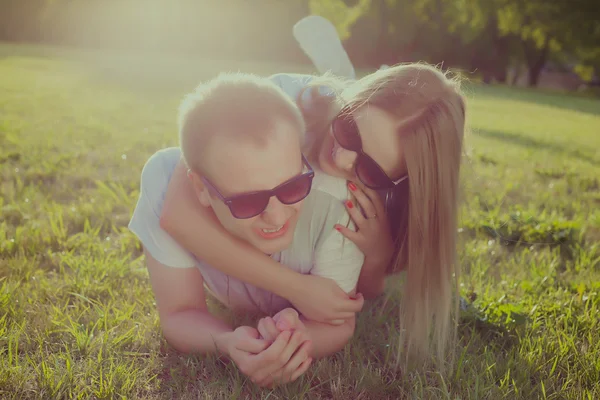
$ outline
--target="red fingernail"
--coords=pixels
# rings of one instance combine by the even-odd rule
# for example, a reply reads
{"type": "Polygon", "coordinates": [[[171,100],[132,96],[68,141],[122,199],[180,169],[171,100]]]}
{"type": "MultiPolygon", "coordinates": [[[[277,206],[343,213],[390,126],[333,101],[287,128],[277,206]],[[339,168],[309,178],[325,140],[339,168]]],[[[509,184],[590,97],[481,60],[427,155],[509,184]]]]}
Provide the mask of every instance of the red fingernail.
{"type": "Polygon", "coordinates": [[[353,208],[353,204],[349,199],[346,203],[346,206],[351,209],[353,208]]]}
{"type": "Polygon", "coordinates": [[[356,191],[357,189],[357,188],[354,183],[350,182],[348,185],[349,189],[353,191],[356,191]]]}
{"type": "Polygon", "coordinates": [[[335,228],[337,231],[341,231],[341,227],[337,226],[335,226],[335,228]]]}

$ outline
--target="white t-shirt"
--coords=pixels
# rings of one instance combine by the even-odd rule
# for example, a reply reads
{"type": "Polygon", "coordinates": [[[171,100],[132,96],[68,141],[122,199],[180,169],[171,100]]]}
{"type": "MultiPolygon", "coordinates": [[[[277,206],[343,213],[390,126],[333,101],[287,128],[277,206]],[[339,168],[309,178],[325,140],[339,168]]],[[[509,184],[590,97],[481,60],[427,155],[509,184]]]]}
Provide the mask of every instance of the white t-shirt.
{"type": "MultiPolygon", "coordinates": [[[[206,285],[216,298],[230,308],[273,313],[291,305],[288,301],[271,293],[238,280],[219,271],[203,262],[184,249],[165,231],[159,226],[159,220],[169,182],[181,155],[180,148],[162,149],[149,158],[142,171],[140,196],[128,228],[136,234],[148,252],[159,262],[169,267],[180,268],[196,267],[200,269],[206,285]]],[[[295,231],[293,241],[289,248],[270,256],[283,265],[303,274],[311,274],[333,279],[344,291],[349,292],[355,288],[365,256],[354,244],[334,229],[335,224],[354,227],[343,204],[348,195],[345,180],[329,176],[315,169],[315,176],[311,192],[304,202],[295,231]]]]}

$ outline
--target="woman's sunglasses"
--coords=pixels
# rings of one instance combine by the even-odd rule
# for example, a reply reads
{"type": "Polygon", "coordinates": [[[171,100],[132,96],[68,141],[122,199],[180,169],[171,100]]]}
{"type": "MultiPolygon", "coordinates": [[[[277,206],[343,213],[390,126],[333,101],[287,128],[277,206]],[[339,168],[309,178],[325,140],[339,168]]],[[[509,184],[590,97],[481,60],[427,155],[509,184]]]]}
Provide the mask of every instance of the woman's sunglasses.
{"type": "Polygon", "coordinates": [[[364,185],[372,189],[391,189],[409,177],[406,175],[395,181],[390,178],[379,165],[371,157],[364,153],[361,139],[357,124],[351,113],[342,110],[332,122],[332,130],[334,138],[342,148],[357,153],[357,157],[355,163],[355,172],[357,176],[364,185]]]}
{"type": "Polygon", "coordinates": [[[264,212],[269,202],[271,197],[276,196],[279,201],[284,204],[289,205],[297,203],[307,197],[311,190],[314,172],[307,160],[302,155],[303,167],[307,171],[285,182],[270,190],[267,190],[245,193],[228,197],[223,196],[215,186],[206,178],[202,177],[204,184],[216,193],[219,199],[228,206],[233,216],[238,219],[246,219],[254,217],[264,212]]]}

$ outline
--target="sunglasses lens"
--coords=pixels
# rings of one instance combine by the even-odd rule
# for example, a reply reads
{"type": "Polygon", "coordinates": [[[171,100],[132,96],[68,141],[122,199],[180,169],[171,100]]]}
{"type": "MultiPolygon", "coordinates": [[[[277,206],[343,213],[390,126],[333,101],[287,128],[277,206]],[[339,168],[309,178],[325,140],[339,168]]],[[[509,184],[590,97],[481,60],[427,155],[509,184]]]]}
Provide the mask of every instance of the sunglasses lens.
{"type": "Polygon", "coordinates": [[[334,121],[332,127],[335,138],[341,147],[353,151],[360,151],[362,145],[360,135],[356,123],[351,115],[339,115],[334,121]]]}
{"type": "Polygon", "coordinates": [[[277,193],[277,198],[283,203],[288,205],[296,203],[304,199],[310,192],[312,184],[312,174],[305,174],[297,178],[278,188],[277,193]]]}
{"type": "Polygon", "coordinates": [[[257,193],[235,198],[230,204],[230,209],[233,216],[240,219],[244,219],[253,217],[263,212],[266,208],[269,201],[269,197],[268,193],[257,193]]]}
{"type": "Polygon", "coordinates": [[[393,183],[385,173],[374,160],[362,154],[356,162],[357,163],[356,172],[359,179],[368,187],[372,189],[386,189],[392,187],[393,183]]]}

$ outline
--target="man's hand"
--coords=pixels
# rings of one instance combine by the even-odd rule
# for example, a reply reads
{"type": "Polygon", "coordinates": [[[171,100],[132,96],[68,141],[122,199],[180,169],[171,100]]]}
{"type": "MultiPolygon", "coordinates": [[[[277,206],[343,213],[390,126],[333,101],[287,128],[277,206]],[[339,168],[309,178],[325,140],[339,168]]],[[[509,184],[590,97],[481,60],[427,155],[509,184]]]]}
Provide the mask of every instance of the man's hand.
{"type": "Polygon", "coordinates": [[[354,317],[356,313],[361,311],[364,304],[364,298],[360,293],[353,298],[343,291],[336,282],[331,279],[313,275],[301,275],[296,278],[299,282],[292,287],[297,288],[287,297],[306,319],[336,325],[341,325],[345,321],[354,317]]]}
{"type": "Polygon", "coordinates": [[[257,328],[262,338],[272,343],[280,333],[287,330],[292,331],[298,330],[307,331],[304,323],[300,320],[298,312],[292,308],[287,308],[280,311],[272,317],[267,316],[259,321],[257,328]]]}
{"type": "Polygon", "coordinates": [[[312,360],[308,356],[307,348],[310,344],[306,339],[306,334],[301,331],[294,332],[286,331],[278,335],[270,346],[268,341],[261,339],[257,330],[250,327],[244,326],[238,328],[233,332],[226,334],[224,347],[226,352],[235,363],[243,374],[247,376],[255,383],[260,386],[272,386],[273,382],[282,383],[290,382],[296,379],[308,369],[312,360]]]}

